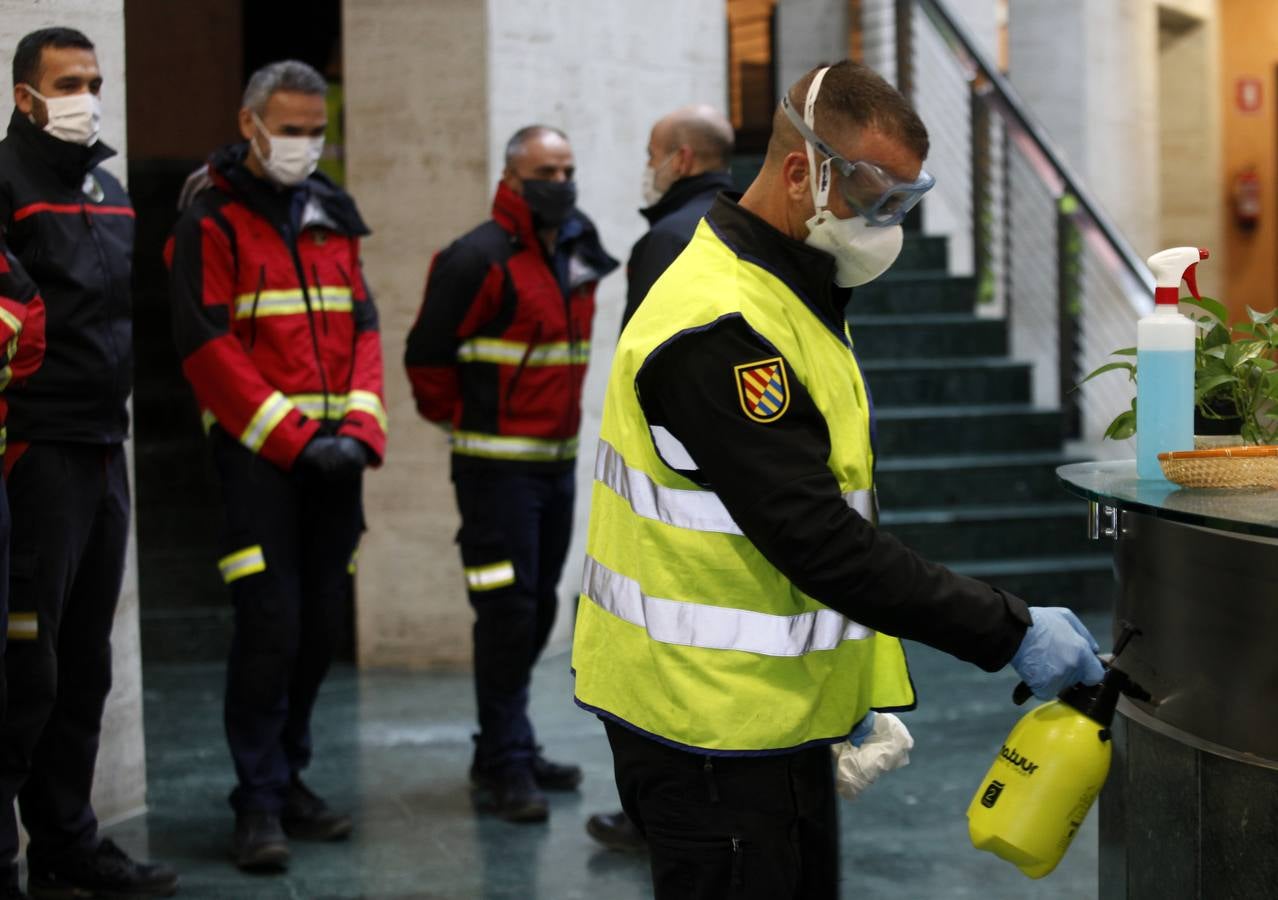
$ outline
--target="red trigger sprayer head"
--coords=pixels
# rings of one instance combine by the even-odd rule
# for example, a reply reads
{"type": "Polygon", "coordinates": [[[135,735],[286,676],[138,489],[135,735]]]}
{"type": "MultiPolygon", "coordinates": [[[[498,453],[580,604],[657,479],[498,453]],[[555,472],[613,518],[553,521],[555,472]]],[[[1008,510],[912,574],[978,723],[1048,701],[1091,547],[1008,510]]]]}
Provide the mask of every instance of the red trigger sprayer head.
{"type": "MultiPolygon", "coordinates": [[[[1183,279],[1188,287],[1191,294],[1195,299],[1201,300],[1196,281],[1196,270],[1197,262],[1187,268],[1183,275],[1183,279]]],[[[1198,248],[1199,261],[1209,259],[1209,250],[1203,248],[1198,248]]]]}

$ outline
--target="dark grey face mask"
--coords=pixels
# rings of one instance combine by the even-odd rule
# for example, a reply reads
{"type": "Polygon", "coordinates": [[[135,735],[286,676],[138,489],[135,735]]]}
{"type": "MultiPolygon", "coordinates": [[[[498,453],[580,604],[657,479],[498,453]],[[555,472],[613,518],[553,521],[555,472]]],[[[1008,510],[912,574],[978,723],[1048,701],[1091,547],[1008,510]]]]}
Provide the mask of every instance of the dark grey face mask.
{"type": "Polygon", "coordinates": [[[524,179],[523,184],[523,196],[533,215],[535,224],[541,227],[557,227],[565,221],[575,208],[577,193],[576,183],[572,181],[559,182],[546,179],[524,179]]]}

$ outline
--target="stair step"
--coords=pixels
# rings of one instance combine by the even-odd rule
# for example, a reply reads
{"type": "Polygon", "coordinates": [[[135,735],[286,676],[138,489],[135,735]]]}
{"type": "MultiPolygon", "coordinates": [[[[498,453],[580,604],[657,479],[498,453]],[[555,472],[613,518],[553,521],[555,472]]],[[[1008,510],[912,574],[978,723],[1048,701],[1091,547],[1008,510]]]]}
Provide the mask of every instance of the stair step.
{"type": "Polygon", "coordinates": [[[886,459],[914,456],[962,455],[986,452],[1008,453],[1059,450],[1062,434],[1061,412],[1020,404],[1002,405],[960,405],[892,408],[877,411],[877,455],[886,459]]]}
{"type": "Polygon", "coordinates": [[[1040,555],[1046,546],[1058,552],[1086,554],[1096,546],[1086,536],[1084,509],[1078,502],[1008,506],[975,506],[916,509],[882,513],[879,526],[929,559],[1013,559],[1040,555]]]}
{"type": "Polygon", "coordinates": [[[893,271],[904,272],[915,270],[945,270],[948,265],[948,238],[941,236],[934,236],[906,234],[901,252],[893,265],[893,271]]]}
{"type": "Polygon", "coordinates": [[[952,277],[943,267],[930,271],[893,271],[870,283],[855,289],[849,310],[857,316],[885,314],[970,313],[975,309],[976,283],[973,277],[952,277]]]}
{"type": "Polygon", "coordinates": [[[851,331],[858,360],[972,356],[991,357],[1007,355],[1007,330],[1005,321],[960,314],[893,315],[860,317],[859,313],[851,319],[851,331]]]}
{"type": "Polygon", "coordinates": [[[1008,454],[989,454],[974,456],[906,457],[886,459],[876,464],[875,479],[881,507],[886,510],[996,503],[1005,504],[1061,501],[1065,495],[1055,476],[1057,467],[1078,460],[1056,451],[1036,453],[1008,454]]]}
{"type": "Polygon", "coordinates": [[[877,407],[944,404],[951,403],[1028,403],[1031,398],[1031,365],[1001,357],[960,357],[948,359],[869,360],[861,367],[877,407]]]}
{"type": "MultiPolygon", "coordinates": [[[[1092,552],[1073,556],[1050,556],[1013,559],[964,561],[945,564],[954,571],[987,582],[1022,599],[1032,605],[1062,605],[1078,611],[1107,612],[1113,609],[1117,589],[1113,574],[1111,554],[1104,552],[1092,552]]],[[[1105,637],[1097,635],[1103,644],[1105,637]]]]}

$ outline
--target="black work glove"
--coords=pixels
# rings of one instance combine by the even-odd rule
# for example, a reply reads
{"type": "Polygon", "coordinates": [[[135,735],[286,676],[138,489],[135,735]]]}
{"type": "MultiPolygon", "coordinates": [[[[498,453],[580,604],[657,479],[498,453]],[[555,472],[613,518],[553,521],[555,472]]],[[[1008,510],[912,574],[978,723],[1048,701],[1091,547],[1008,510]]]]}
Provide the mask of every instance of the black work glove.
{"type": "Polygon", "coordinates": [[[368,464],[369,460],[368,454],[360,440],[347,436],[316,435],[306,446],[298,458],[299,465],[318,474],[331,477],[352,477],[360,473],[368,464]]]}

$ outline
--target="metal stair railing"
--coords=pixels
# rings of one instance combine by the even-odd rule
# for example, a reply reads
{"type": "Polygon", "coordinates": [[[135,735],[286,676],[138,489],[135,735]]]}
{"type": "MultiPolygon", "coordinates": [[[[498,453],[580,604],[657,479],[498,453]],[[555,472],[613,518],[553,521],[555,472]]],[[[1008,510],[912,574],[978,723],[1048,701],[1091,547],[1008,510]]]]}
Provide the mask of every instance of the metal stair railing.
{"type": "Polygon", "coordinates": [[[1154,278],[1006,78],[942,0],[858,0],[854,24],[866,62],[890,78],[913,101],[933,135],[930,166],[939,184],[923,205],[925,227],[951,231],[954,247],[962,255],[970,239],[971,272],[976,281],[979,314],[1004,317],[1008,323],[1012,355],[1035,364],[1035,403],[1061,408],[1067,436],[1098,443],[1106,424],[1129,403],[1129,393],[1096,381],[1075,390],[1083,373],[1105,362],[1113,348],[1134,344],[1136,319],[1152,308],[1154,278]]]}

